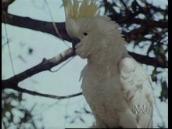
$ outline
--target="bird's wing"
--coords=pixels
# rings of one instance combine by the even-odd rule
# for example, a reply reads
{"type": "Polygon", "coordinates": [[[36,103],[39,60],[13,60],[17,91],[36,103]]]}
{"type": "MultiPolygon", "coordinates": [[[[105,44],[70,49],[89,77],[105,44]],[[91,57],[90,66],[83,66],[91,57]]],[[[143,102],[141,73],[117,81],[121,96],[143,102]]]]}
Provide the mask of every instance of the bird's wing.
{"type": "Polygon", "coordinates": [[[152,125],[152,117],[153,111],[154,99],[152,94],[151,83],[150,77],[146,74],[141,65],[132,58],[130,57],[126,57],[122,59],[119,64],[120,76],[120,81],[122,85],[123,94],[125,99],[134,115],[136,116],[136,120],[139,127],[151,127],[152,125]]]}

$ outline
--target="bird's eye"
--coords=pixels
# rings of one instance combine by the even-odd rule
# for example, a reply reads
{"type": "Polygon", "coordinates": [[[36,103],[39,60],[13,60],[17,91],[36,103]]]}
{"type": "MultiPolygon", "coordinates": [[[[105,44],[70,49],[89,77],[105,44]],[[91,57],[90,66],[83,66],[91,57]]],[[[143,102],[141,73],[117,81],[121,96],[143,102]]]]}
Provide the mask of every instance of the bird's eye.
{"type": "Polygon", "coordinates": [[[86,36],[89,34],[85,32],[84,31],[83,35],[86,36]]]}

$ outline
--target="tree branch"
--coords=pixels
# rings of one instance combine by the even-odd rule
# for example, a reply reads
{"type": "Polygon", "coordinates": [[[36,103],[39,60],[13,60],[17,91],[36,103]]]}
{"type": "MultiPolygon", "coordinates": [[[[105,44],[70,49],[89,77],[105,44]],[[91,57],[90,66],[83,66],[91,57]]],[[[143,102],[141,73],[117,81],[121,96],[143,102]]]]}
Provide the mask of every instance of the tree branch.
{"type": "MultiPolygon", "coordinates": [[[[57,99],[62,99],[69,98],[81,95],[83,93],[78,93],[66,96],[58,96],[46,94],[41,93],[34,91],[29,90],[22,88],[21,88],[17,85],[22,81],[34,75],[44,71],[49,70],[55,66],[61,63],[71,57],[75,55],[75,54],[72,48],[71,48],[69,49],[68,49],[61,54],[58,55],[52,58],[48,59],[43,59],[42,62],[35,66],[27,70],[5,80],[2,80],[2,89],[12,89],[20,92],[25,93],[32,95],[36,95],[39,96],[52,98],[57,99]]],[[[143,61],[145,64],[162,67],[164,68],[168,66],[168,65],[167,61],[166,64],[163,64],[163,62],[159,63],[156,59],[134,53],[130,52],[128,53],[135,58],[138,61],[142,63],[143,61]]]]}
{"type": "Polygon", "coordinates": [[[44,71],[49,70],[55,66],[61,63],[71,57],[75,55],[75,52],[74,54],[73,49],[69,48],[71,49],[68,49],[62,53],[52,58],[47,60],[48,59],[43,59],[42,62],[35,66],[27,70],[12,77],[8,79],[4,80],[2,80],[2,89],[11,89],[15,90],[19,92],[25,93],[36,96],[45,97],[56,99],[65,99],[75,97],[81,95],[82,95],[82,92],[65,96],[59,96],[47,94],[41,93],[34,91],[22,88],[18,86],[19,83],[24,80],[34,75],[44,71]]]}
{"type": "Polygon", "coordinates": [[[49,70],[55,66],[61,63],[71,57],[75,55],[75,52],[74,54],[73,49],[69,48],[71,49],[68,49],[62,53],[50,59],[43,59],[42,62],[35,66],[31,68],[26,70],[26,71],[20,73],[8,79],[4,80],[2,80],[2,89],[7,88],[13,88],[18,86],[18,83],[30,77],[43,71],[49,70]]]}
{"type": "MultiPolygon", "coordinates": [[[[6,17],[6,23],[20,27],[28,28],[30,29],[39,31],[51,34],[57,37],[59,37],[55,31],[53,27],[51,22],[48,22],[36,20],[26,17],[17,16],[10,14],[9,13],[6,17]]],[[[163,62],[158,61],[157,59],[151,58],[147,56],[144,56],[132,53],[132,56],[138,59],[139,59],[139,62],[146,64],[164,68],[168,67],[168,63],[167,61],[163,62]],[[145,59],[144,60],[140,60],[141,59],[145,59]],[[137,58],[140,57],[142,58],[137,58]]],[[[57,28],[58,28],[61,35],[63,39],[68,41],[71,42],[79,42],[77,41],[79,40],[70,38],[70,37],[67,33],[65,27],[65,23],[61,22],[62,23],[56,23],[57,28]]],[[[134,31],[128,32],[123,34],[130,37],[130,39],[132,39],[136,40],[136,37],[140,37],[138,36],[133,37],[133,35],[137,35],[135,34],[139,32],[134,31]]],[[[143,33],[147,30],[145,29],[144,28],[143,33]]],[[[4,22],[5,22],[3,18],[2,20],[4,22]]],[[[24,77],[23,74],[22,76],[24,77]]],[[[127,39],[129,39],[128,37],[127,39]]]]}
{"type": "Polygon", "coordinates": [[[14,2],[16,0],[3,0],[1,1],[2,3],[2,10],[3,12],[7,12],[8,8],[8,6],[14,2]]]}
{"type": "Polygon", "coordinates": [[[137,4],[141,10],[136,11],[133,13],[129,10],[127,6],[123,0],[120,0],[120,1],[123,5],[125,8],[125,10],[129,13],[124,16],[121,15],[116,12],[112,4],[107,1],[108,0],[103,0],[105,8],[108,8],[109,11],[113,13],[112,14],[108,15],[113,20],[117,22],[121,25],[122,24],[139,24],[143,26],[154,28],[155,27],[164,28],[168,28],[168,21],[158,21],[151,19],[143,19],[135,18],[138,14],[142,13],[146,15],[147,14],[152,10],[149,9],[153,9],[155,11],[159,12],[168,13],[168,8],[164,10],[163,10],[160,8],[154,6],[146,2],[147,7],[148,6],[150,6],[145,9],[138,4],[137,4]]]}
{"type": "Polygon", "coordinates": [[[48,60],[47,59],[43,59],[42,62],[35,66],[25,71],[10,78],[5,80],[2,80],[2,89],[12,89],[17,91],[20,92],[36,96],[52,98],[53,99],[66,99],[82,95],[82,92],[74,94],[63,96],[59,96],[47,94],[42,93],[26,89],[19,87],[18,84],[22,81],[34,75],[46,70],[50,70],[53,67],[62,62],[75,55],[75,52],[74,54],[73,49],[69,48],[71,49],[68,49],[61,54],[58,55],[48,60]]]}
{"type": "Polygon", "coordinates": [[[160,60],[155,58],[150,57],[141,55],[135,53],[129,52],[129,54],[139,62],[145,64],[158,67],[164,68],[168,68],[168,61],[164,61],[164,59],[160,60]]]}
{"type": "MultiPolygon", "coordinates": [[[[29,69],[14,76],[8,79],[4,80],[2,80],[2,89],[12,89],[20,92],[25,93],[36,96],[45,97],[56,99],[65,99],[75,97],[83,94],[81,92],[79,93],[74,94],[65,96],[60,96],[52,95],[41,93],[34,91],[25,89],[18,86],[19,83],[24,80],[34,75],[44,71],[49,70],[55,66],[61,63],[71,57],[75,55],[72,48],[71,48],[69,49],[68,49],[61,54],[58,55],[52,58],[48,59],[43,59],[42,62],[35,66],[29,69]]],[[[138,61],[142,63],[144,61],[145,64],[156,66],[164,67],[164,69],[167,65],[168,67],[168,63],[166,62],[165,66],[164,66],[163,61],[161,65],[156,59],[148,57],[149,56],[143,56],[130,52],[128,53],[135,58],[138,61]]]]}
{"type": "MultiPolygon", "coordinates": [[[[59,38],[60,37],[55,31],[53,27],[52,22],[41,21],[39,20],[32,19],[28,17],[24,17],[18,16],[11,14],[6,14],[6,20],[4,19],[2,19],[2,22],[5,23],[16,26],[30,29],[47,33],[51,34],[59,38]]],[[[125,23],[123,22],[127,20],[127,24],[128,22],[131,23],[140,24],[149,27],[157,27],[168,28],[168,22],[160,21],[148,21],[143,19],[133,18],[129,20],[125,17],[121,17],[120,20],[120,22],[125,23]]],[[[56,25],[63,39],[68,41],[70,42],[74,40],[67,34],[65,27],[65,23],[63,22],[58,22],[60,23],[56,23],[56,25]]],[[[129,39],[132,32],[125,33],[123,32],[126,38],[127,37],[129,39]]],[[[113,18],[113,16],[112,15],[112,20],[114,20],[118,21],[118,20],[113,18]]]]}
{"type": "MultiPolygon", "coordinates": [[[[2,80],[2,89],[8,88],[12,88],[13,89],[14,87],[18,87],[18,83],[34,75],[44,71],[49,70],[55,66],[61,63],[71,57],[75,55],[75,52],[74,54],[73,49],[69,48],[71,49],[68,49],[61,54],[56,56],[52,58],[47,60],[48,59],[43,59],[43,61],[37,65],[27,70],[5,80],[2,80]]],[[[140,55],[135,53],[129,52],[129,54],[135,58],[135,59],[141,63],[143,63],[143,62],[148,65],[151,65],[164,68],[168,67],[168,62],[162,62],[160,63],[157,59],[146,56],[140,55]]]]}
{"type": "MultiPolygon", "coordinates": [[[[2,80],[2,89],[12,89],[17,91],[20,92],[36,96],[45,97],[55,99],[66,99],[79,96],[82,95],[82,92],[77,93],[65,96],[59,96],[47,94],[42,93],[26,89],[22,88],[18,86],[18,83],[34,75],[44,71],[47,70],[49,70],[56,65],[59,64],[74,55],[74,54],[72,50],[73,49],[69,49],[64,52],[64,53],[52,58],[48,60],[47,59],[43,59],[43,61],[39,64],[21,73],[10,78],[6,80],[2,80]]],[[[148,57],[144,56],[141,56],[137,54],[130,52],[129,53],[130,55],[134,57],[137,61],[142,62],[144,59],[147,65],[148,64],[149,64],[149,66],[151,61],[151,65],[156,65],[159,63],[153,58],[148,57]]],[[[160,67],[164,67],[163,65],[160,67]]],[[[166,64],[167,66],[169,65],[167,64],[166,64]]]]}
{"type": "MultiPolygon", "coordinates": [[[[18,16],[11,14],[6,14],[5,18],[7,19],[2,19],[2,22],[7,24],[16,26],[30,29],[43,32],[51,34],[57,37],[59,37],[55,31],[53,27],[52,22],[41,21],[29,18],[30,17],[24,17],[18,16]]],[[[72,41],[72,40],[68,35],[65,28],[65,23],[63,22],[58,22],[60,23],[56,23],[56,25],[59,31],[62,36],[63,39],[68,41],[72,41]]]]}
{"type": "Polygon", "coordinates": [[[42,93],[30,90],[22,88],[17,86],[18,87],[11,87],[8,89],[12,89],[22,93],[24,93],[35,96],[43,97],[55,99],[61,100],[62,99],[67,99],[75,97],[82,95],[82,92],[77,93],[69,95],[64,96],[60,96],[47,94],[42,93]]]}

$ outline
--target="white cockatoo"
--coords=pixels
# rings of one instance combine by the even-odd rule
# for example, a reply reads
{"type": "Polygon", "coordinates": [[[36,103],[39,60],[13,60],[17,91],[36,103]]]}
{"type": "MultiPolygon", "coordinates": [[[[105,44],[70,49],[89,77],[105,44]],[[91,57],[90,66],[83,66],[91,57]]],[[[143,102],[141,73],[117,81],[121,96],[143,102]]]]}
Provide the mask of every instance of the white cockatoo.
{"type": "Polygon", "coordinates": [[[153,116],[154,98],[152,94],[151,83],[150,77],[146,75],[141,65],[136,61],[127,53],[127,49],[125,47],[125,42],[121,35],[117,24],[109,18],[105,16],[100,16],[98,7],[95,0],[63,0],[64,4],[65,11],[66,17],[66,28],[69,35],[76,38],[80,39],[80,42],[76,46],[76,53],[82,58],[87,58],[87,64],[81,73],[82,81],[82,86],[83,94],[91,109],[95,118],[95,124],[91,127],[96,128],[113,128],[117,127],[128,128],[151,128],[153,123],[153,116]]]}

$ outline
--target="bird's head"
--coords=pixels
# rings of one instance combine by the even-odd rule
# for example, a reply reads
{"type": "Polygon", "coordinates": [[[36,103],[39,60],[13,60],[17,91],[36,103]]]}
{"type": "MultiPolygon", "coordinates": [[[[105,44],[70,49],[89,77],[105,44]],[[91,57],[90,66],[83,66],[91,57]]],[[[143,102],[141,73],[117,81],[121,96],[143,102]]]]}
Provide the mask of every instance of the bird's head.
{"type": "Polygon", "coordinates": [[[66,17],[66,29],[68,33],[71,37],[80,39],[80,41],[76,46],[76,52],[80,57],[84,58],[88,58],[97,54],[105,52],[110,45],[107,39],[111,41],[114,36],[114,32],[117,33],[116,36],[120,35],[120,32],[118,32],[118,27],[116,23],[110,20],[110,18],[104,16],[100,16],[99,12],[99,8],[97,4],[96,5],[96,0],[63,0],[64,4],[65,11],[66,17]]]}

